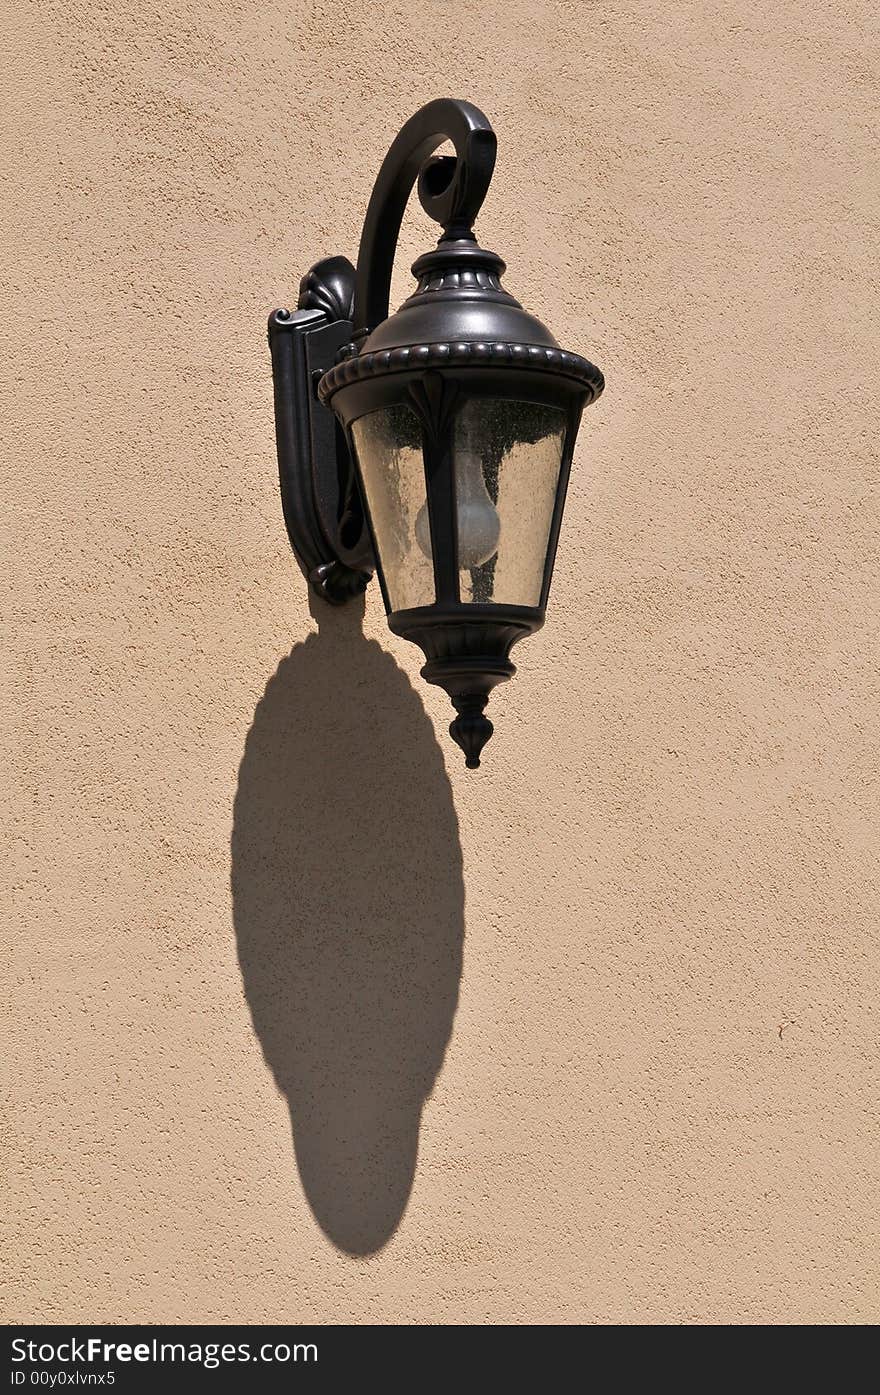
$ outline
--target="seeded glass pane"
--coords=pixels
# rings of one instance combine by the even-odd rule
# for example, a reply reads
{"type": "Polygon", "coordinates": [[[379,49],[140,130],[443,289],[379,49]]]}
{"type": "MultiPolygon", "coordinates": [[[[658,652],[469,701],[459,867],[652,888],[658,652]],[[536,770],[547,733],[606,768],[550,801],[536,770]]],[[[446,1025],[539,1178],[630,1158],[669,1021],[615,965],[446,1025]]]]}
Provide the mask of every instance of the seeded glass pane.
{"type": "Polygon", "coordinates": [[[566,427],[565,412],[545,405],[498,399],[471,399],[459,410],[455,425],[454,445],[459,542],[460,591],[462,602],[539,606],[566,427]]]}
{"type": "Polygon", "coordinates": [[[435,593],[420,424],[411,409],[400,403],[362,417],[354,423],[352,430],[374,535],[391,611],[435,603],[435,593]]]}

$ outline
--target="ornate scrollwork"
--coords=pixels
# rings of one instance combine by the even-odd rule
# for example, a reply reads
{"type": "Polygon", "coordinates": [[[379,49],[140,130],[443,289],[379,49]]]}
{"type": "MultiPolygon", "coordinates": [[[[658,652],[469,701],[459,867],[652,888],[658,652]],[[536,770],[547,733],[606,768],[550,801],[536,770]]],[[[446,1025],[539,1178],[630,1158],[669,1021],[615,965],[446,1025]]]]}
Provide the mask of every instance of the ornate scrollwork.
{"type": "Polygon", "coordinates": [[[352,319],[356,271],[347,257],[335,256],[326,258],[312,266],[300,282],[298,302],[298,309],[317,309],[322,311],[331,322],[352,319]]]}

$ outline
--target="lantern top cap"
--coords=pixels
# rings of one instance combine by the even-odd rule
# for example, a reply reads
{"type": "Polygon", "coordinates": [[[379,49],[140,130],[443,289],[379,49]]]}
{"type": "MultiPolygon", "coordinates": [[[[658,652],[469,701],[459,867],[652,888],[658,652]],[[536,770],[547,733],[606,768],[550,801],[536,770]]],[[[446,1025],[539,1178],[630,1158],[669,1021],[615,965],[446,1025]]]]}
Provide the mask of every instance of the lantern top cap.
{"type": "Polygon", "coordinates": [[[500,277],[506,266],[500,255],[481,248],[473,239],[442,239],[436,249],[419,257],[411,268],[418,279],[418,287],[402,306],[373,330],[361,347],[361,353],[431,342],[505,342],[558,347],[557,341],[543,323],[523,309],[522,305],[502,287],[500,277]]]}

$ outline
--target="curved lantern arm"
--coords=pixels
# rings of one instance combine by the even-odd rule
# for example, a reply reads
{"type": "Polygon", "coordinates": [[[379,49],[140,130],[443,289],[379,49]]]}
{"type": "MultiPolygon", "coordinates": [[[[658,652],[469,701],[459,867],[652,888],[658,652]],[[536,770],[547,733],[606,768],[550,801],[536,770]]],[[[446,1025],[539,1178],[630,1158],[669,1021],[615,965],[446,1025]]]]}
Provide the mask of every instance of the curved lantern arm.
{"type": "Polygon", "coordinates": [[[427,213],[444,228],[444,237],[472,239],[471,227],[487,193],[494,168],[497,145],[496,136],[488,119],[476,106],[461,100],[439,99],[425,105],[403,125],[382,163],[368,206],[359,247],[354,306],[354,338],[359,342],[388,316],[392,269],[405,207],[417,179],[420,202],[427,213]],[[447,140],[455,144],[455,157],[428,158],[447,140]]]}

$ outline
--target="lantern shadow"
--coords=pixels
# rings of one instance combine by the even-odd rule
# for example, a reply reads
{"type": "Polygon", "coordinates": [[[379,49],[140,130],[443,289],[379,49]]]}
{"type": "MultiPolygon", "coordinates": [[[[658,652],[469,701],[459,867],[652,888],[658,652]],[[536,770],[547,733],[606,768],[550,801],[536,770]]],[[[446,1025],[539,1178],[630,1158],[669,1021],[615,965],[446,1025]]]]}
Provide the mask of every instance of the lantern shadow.
{"type": "Polygon", "coordinates": [[[337,609],[314,601],[319,629],[280,663],[256,709],[239,772],[231,843],[233,915],[244,990],[266,1061],[289,1105],[296,1162],[306,1197],[321,1228],[342,1251],[360,1255],[375,1252],[391,1238],[406,1208],[415,1172],[422,1109],[442,1063],[457,1004],[464,931],[462,858],[451,788],[432,726],[408,679],[385,651],[362,634],[363,598],[337,609]]]}

